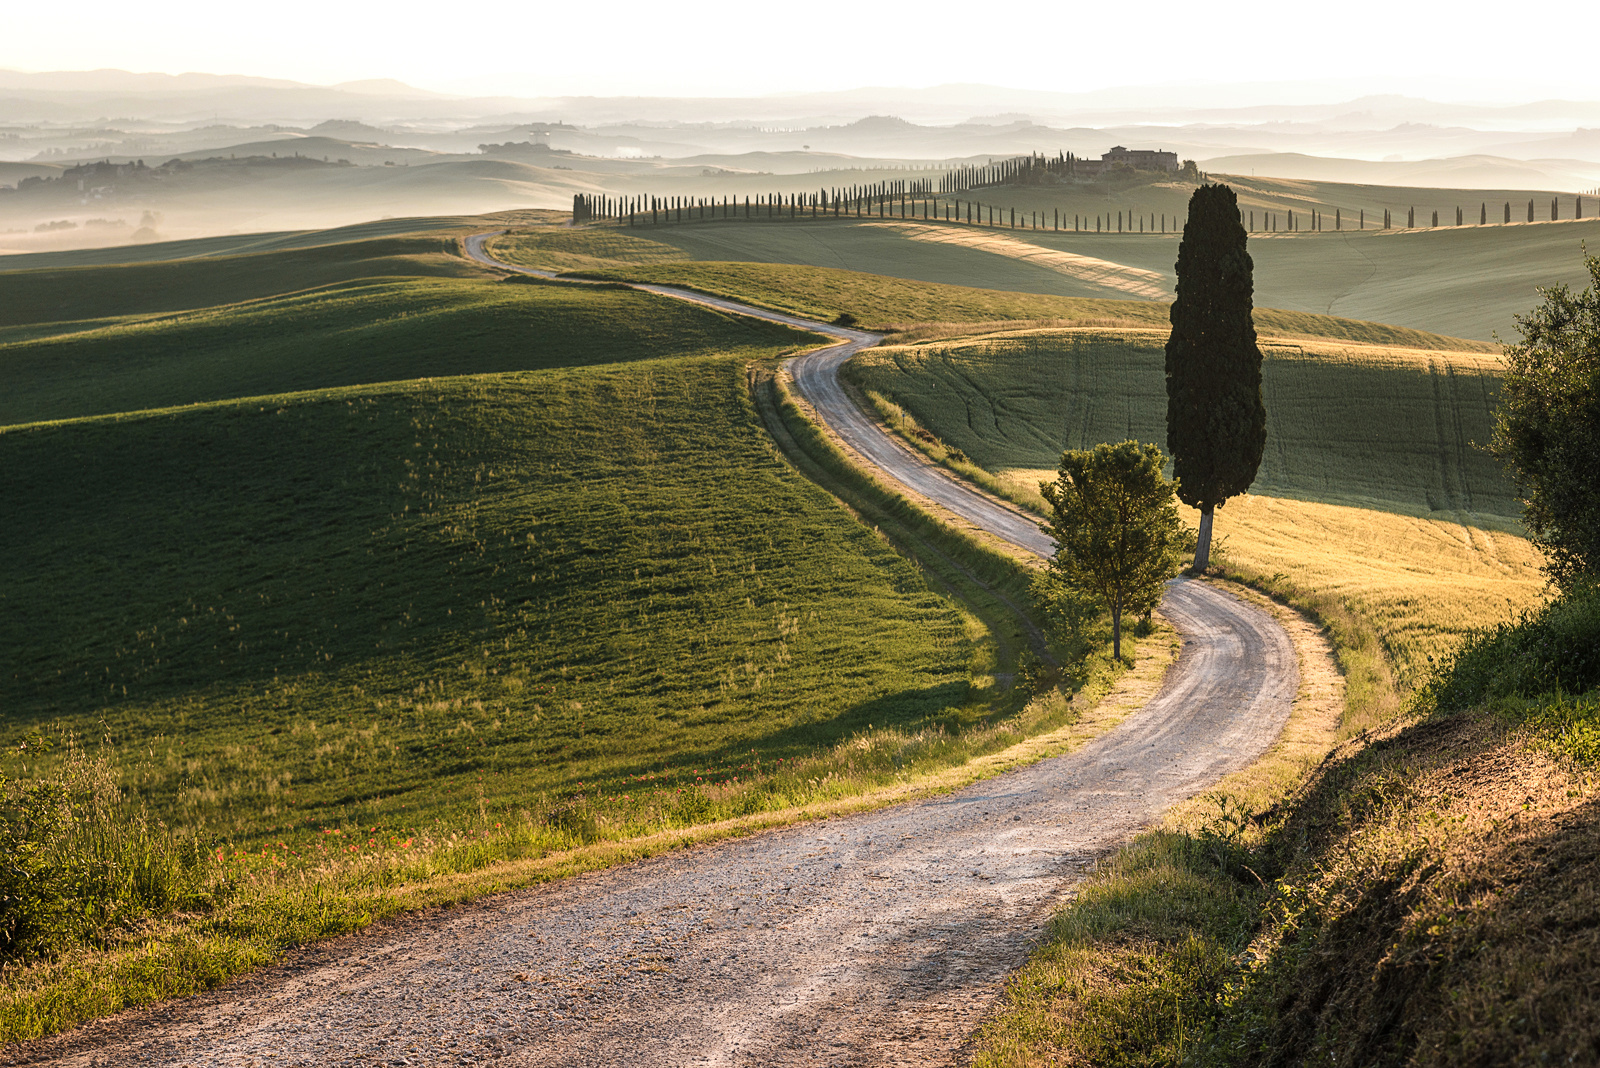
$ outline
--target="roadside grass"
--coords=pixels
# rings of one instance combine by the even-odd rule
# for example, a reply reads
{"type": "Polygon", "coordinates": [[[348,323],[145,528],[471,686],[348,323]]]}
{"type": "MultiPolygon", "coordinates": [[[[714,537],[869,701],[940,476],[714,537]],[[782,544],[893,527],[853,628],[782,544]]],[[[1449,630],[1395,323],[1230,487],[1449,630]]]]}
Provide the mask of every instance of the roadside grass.
{"type": "MultiPolygon", "coordinates": [[[[52,336],[0,345],[0,374],[8,384],[0,400],[0,426],[294,391],[419,378],[667,358],[696,353],[749,350],[753,354],[809,336],[783,327],[626,289],[544,282],[412,277],[365,279],[334,284],[291,295],[175,313],[84,329],[49,323],[52,336]]],[[[118,269],[83,271],[87,282],[118,269]]]]}
{"type": "Polygon", "coordinates": [[[1592,651],[1600,638],[1593,590],[1580,592],[1484,639],[1438,673],[1405,718],[1332,753],[1290,794],[1269,807],[1246,806],[1220,790],[1209,819],[1196,808],[1124,850],[1096,872],[1079,898],[1058,917],[1051,944],[1012,982],[1007,1013],[986,1028],[974,1064],[1105,1064],[1280,1065],[1320,1062],[1374,1065],[1482,1065],[1592,1062],[1600,943],[1589,920],[1599,907],[1594,786],[1600,729],[1600,659],[1561,663],[1573,692],[1546,691],[1556,673],[1527,672],[1525,660],[1561,648],[1592,651]]]}
{"type": "MultiPolygon", "coordinates": [[[[1162,301],[1074,297],[935,284],[827,267],[730,262],[680,262],[573,272],[585,278],[674,284],[776,310],[827,321],[848,313],[864,328],[894,332],[929,323],[1060,320],[1137,328],[1168,329],[1168,306],[1162,301]]],[[[1484,351],[1492,347],[1484,343],[1435,335],[1405,328],[1311,313],[1256,308],[1256,327],[1264,334],[1292,337],[1341,339],[1362,344],[1399,345],[1445,350],[1484,351]]]]}
{"type": "MultiPolygon", "coordinates": [[[[1471,443],[1487,440],[1498,383],[1498,361],[1482,355],[1345,345],[1265,342],[1264,394],[1269,414],[1267,448],[1253,493],[1229,502],[1218,514],[1219,566],[1229,574],[1315,612],[1334,632],[1364,713],[1347,717],[1346,732],[1354,733],[1387,720],[1406,690],[1473,630],[1540,600],[1544,587],[1537,555],[1521,534],[1512,490],[1490,458],[1471,443]],[[1349,653],[1370,646],[1373,656],[1349,653]]],[[[1042,513],[1038,482],[1053,479],[1060,450],[1129,437],[1163,442],[1166,418],[1161,338],[1127,331],[1015,331],[988,338],[868,350],[846,365],[846,377],[873,399],[881,417],[923,453],[991,490],[1042,513]]]]}
{"type": "MultiPolygon", "coordinates": [[[[1218,572],[1251,583],[1282,600],[1314,611],[1332,630],[1353,686],[1369,674],[1373,680],[1370,696],[1358,700],[1343,729],[1344,737],[1380,728],[1398,712],[1403,697],[1477,630],[1542,602],[1547,595],[1541,557],[1524,537],[1454,519],[1424,519],[1377,510],[1341,507],[1252,495],[1231,503],[1218,572]],[[1357,671],[1352,659],[1359,654],[1370,666],[1357,671]],[[1354,652],[1372,646],[1370,655],[1354,652]]],[[[1198,512],[1188,511],[1189,522],[1198,522],[1198,512]]]]}
{"type": "MultiPolygon", "coordinates": [[[[14,667],[0,683],[8,813],[43,797],[97,799],[29,855],[74,886],[106,869],[75,867],[86,834],[148,878],[107,890],[73,948],[15,947],[0,996],[0,1036],[22,1040],[128,1007],[206,988],[309,940],[351,930],[408,908],[447,903],[704,840],[944,788],[1076,745],[1138,704],[1096,705],[1120,673],[1098,649],[1056,689],[1013,611],[1024,576],[1014,560],[937,525],[849,467],[779,393],[758,412],[745,368],[793,345],[753,345],[745,321],[703,316],[715,355],[691,356],[580,366],[322,389],[0,429],[0,493],[11,515],[0,548],[14,562],[0,585],[0,640],[14,667]],[[766,428],[775,414],[806,471],[844,489],[853,514],[777,456],[766,428]]],[[[498,300],[577,295],[600,314],[651,312],[658,298],[586,288],[470,283],[498,300]]],[[[1159,630],[1140,671],[1171,658],[1171,633],[1159,630]]]]}
{"type": "MultiPolygon", "coordinates": [[[[340,837],[310,865],[294,863],[282,847],[220,855],[170,871],[160,888],[185,911],[146,914],[125,929],[102,929],[93,945],[0,972],[0,1040],[14,1043],[133,1007],[208,989],[235,975],[269,964],[297,945],[353,931],[406,911],[443,906],[805,820],[829,818],[953,790],[1018,766],[1074,750],[1135,712],[1156,692],[1179,644],[1171,629],[1158,625],[1152,636],[1134,640],[1129,671],[1114,670],[1105,656],[1081,676],[1075,707],[1055,693],[1029,703],[1020,716],[954,737],[940,736],[932,747],[898,727],[874,727],[823,752],[755,772],[742,783],[744,797],[761,796],[770,806],[738,804],[739,792],[700,784],[700,798],[637,834],[610,838],[604,823],[569,805],[538,821],[525,811],[513,822],[456,830],[442,826],[378,848],[340,837]],[[779,798],[791,807],[769,807],[779,798]]],[[[104,761],[87,763],[75,753],[64,784],[76,788],[86,777],[99,785],[109,803],[99,809],[112,817],[85,829],[105,834],[124,857],[147,870],[172,848],[172,838],[143,833],[148,823],[123,810],[104,761]]],[[[112,901],[125,910],[149,901],[112,901]]]]}
{"type": "MultiPolygon", "coordinates": [[[[1440,513],[1501,518],[1501,526],[1519,513],[1512,489],[1493,459],[1471,443],[1488,440],[1499,383],[1500,359],[1483,355],[1321,342],[1263,341],[1263,398],[1268,410],[1268,442],[1252,493],[1434,516],[1440,513]]],[[[1164,333],[1092,329],[1011,331],[988,337],[869,349],[846,365],[848,380],[889,400],[943,442],[1037,501],[1037,471],[1054,469],[1062,450],[1114,439],[1165,440],[1164,333]]]]}
{"type": "Polygon", "coordinates": [[[681,262],[574,272],[586,278],[671,284],[829,323],[842,314],[852,315],[863,328],[885,330],[934,321],[1110,318],[1131,325],[1165,322],[1167,306],[1151,302],[1101,300],[944,285],[824,267],[734,262],[681,262]]]}

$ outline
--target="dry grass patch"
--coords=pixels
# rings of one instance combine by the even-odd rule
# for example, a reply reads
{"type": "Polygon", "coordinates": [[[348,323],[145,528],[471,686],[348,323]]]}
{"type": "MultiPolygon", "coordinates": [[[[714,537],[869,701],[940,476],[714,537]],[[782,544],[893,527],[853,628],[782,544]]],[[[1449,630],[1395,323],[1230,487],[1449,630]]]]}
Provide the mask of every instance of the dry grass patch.
{"type": "MultiPolygon", "coordinates": [[[[1218,565],[1226,572],[1249,577],[1287,595],[1294,591],[1344,605],[1348,611],[1368,622],[1401,680],[1415,682],[1436,661],[1452,653],[1471,632],[1541,603],[1547,592],[1539,554],[1527,539],[1487,525],[1505,522],[1493,516],[1465,516],[1466,522],[1248,494],[1233,500],[1217,513],[1218,565]]],[[[1055,476],[1055,471],[1013,469],[999,475],[1018,489],[1055,476]]],[[[1377,724],[1364,718],[1351,723],[1352,732],[1377,724]]],[[[1197,524],[1198,512],[1184,508],[1186,522],[1197,524]]]]}
{"type": "Polygon", "coordinates": [[[1593,1063],[1600,1006],[1593,983],[1600,966],[1600,857],[1594,848],[1600,829],[1591,770],[1552,754],[1538,733],[1514,725],[1518,718],[1479,712],[1419,725],[1330,766],[1308,786],[1278,839],[1307,843],[1274,886],[1263,929],[1242,957],[1245,969],[1210,1044],[1213,1063],[1307,1063],[1442,1065],[1593,1063]]]}
{"type": "MultiPolygon", "coordinates": [[[[1314,768],[1295,794],[1264,810],[1261,767],[1240,774],[1214,794],[1175,809],[1165,828],[1145,835],[1104,863],[1055,921],[1050,942],[1008,986],[1005,1010],[983,1030],[973,1064],[982,1066],[1083,1065],[1474,1065],[1595,1063],[1600,990],[1600,826],[1591,749],[1577,743],[1595,736],[1600,700],[1547,697],[1418,722],[1345,744],[1314,768]]],[[[1329,739],[1328,716],[1300,715],[1262,765],[1301,763],[1329,739]]]]}

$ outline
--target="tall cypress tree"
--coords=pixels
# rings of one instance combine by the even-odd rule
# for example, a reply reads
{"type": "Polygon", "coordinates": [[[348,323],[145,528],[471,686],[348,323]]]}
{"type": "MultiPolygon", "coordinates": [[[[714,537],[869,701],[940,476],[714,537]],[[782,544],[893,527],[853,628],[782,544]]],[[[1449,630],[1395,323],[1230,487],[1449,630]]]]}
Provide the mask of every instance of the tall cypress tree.
{"type": "Polygon", "coordinates": [[[1234,192],[1227,185],[1202,185],[1193,193],[1178,253],[1176,296],[1169,313],[1173,326],[1166,348],[1165,372],[1168,396],[1167,447],[1174,457],[1179,499],[1202,512],[1194,568],[1202,572],[1208,563],[1214,509],[1251,486],[1264,450],[1266,415],[1261,396],[1262,360],[1253,323],[1253,267],[1234,192]]]}

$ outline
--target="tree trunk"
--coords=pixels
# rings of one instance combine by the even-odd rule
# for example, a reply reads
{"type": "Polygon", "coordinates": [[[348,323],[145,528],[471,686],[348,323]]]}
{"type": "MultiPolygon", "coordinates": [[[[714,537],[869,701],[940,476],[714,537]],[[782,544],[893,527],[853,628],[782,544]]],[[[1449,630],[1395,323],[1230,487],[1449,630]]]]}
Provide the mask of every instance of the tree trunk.
{"type": "Polygon", "coordinates": [[[1214,506],[1208,505],[1201,510],[1196,550],[1192,570],[1197,574],[1203,573],[1209,565],[1210,551],[1214,506]]]}
{"type": "Polygon", "coordinates": [[[1121,619],[1122,609],[1121,604],[1114,602],[1112,606],[1113,628],[1113,644],[1114,660],[1121,661],[1121,619]]]}

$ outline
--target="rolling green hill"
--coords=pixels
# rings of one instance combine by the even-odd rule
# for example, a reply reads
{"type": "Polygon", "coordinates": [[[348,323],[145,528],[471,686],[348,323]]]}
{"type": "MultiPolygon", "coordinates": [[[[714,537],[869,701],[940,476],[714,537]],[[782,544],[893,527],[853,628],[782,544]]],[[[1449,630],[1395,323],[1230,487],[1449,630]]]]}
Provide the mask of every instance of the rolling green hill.
{"type": "MultiPolygon", "coordinates": [[[[136,316],[110,324],[45,324],[45,336],[0,345],[0,372],[9,384],[0,401],[0,425],[113,413],[277,392],[443,376],[618,362],[803,344],[805,335],[751,319],[729,316],[624,289],[538,282],[389,276],[341,283],[290,295],[146,318],[136,316]]],[[[107,268],[106,273],[138,272],[144,268],[107,268]]],[[[298,254],[275,254],[265,259],[298,259],[298,254]]],[[[242,271],[234,281],[248,282],[250,275],[242,271]]]]}
{"type": "MultiPolygon", "coordinates": [[[[59,961],[40,935],[0,989],[0,1037],[30,1037],[145,1001],[203,989],[308,940],[358,928],[379,916],[644,854],[661,843],[792,818],[800,805],[862,805],[1075,718],[1067,697],[1003,686],[1027,641],[1009,601],[1022,596],[1016,566],[957,536],[941,536],[852,483],[852,512],[778,454],[768,422],[789,417],[752,396],[751,366],[817,344],[817,336],[617,286],[503,279],[455,260],[438,236],[399,236],[238,256],[0,275],[18,299],[0,361],[9,388],[0,402],[0,637],[0,772],[16,790],[75,799],[49,857],[145,880],[48,900],[74,917],[59,961]],[[916,564],[896,550],[925,543],[936,559],[916,564]]],[[[785,437],[819,479],[831,461],[785,437]]],[[[1088,663],[1073,685],[1099,687],[1111,672],[1088,663]]]]}
{"type": "Polygon", "coordinates": [[[0,257],[0,273],[74,267],[103,266],[322,247],[387,237],[411,236],[440,231],[455,231],[482,226],[481,217],[448,216],[385,219],[329,229],[247,233],[50,252],[17,254],[0,257]]]}
{"type": "MultiPolygon", "coordinates": [[[[580,277],[675,284],[825,321],[847,312],[865,327],[902,331],[922,324],[977,325],[1005,321],[1051,320],[1165,329],[1169,321],[1167,304],[1151,301],[1078,298],[939,285],[838,269],[773,264],[676,262],[575,272],[580,277]]],[[[1290,338],[1337,339],[1364,344],[1424,347],[1429,349],[1483,352],[1493,347],[1482,343],[1378,323],[1318,314],[1257,307],[1254,321],[1263,335],[1290,338]]]]}
{"type": "Polygon", "coordinates": [[[131,785],[170,824],[243,839],[305,832],[304,821],[472,819],[480,775],[495,806],[536,806],[604,782],[620,807],[643,788],[640,821],[661,816],[642,776],[811,754],[869,723],[911,730],[970,715],[971,623],[877,537],[777,457],[749,398],[746,364],[815,344],[815,336],[623,288],[480,276],[432,236],[400,236],[231,257],[0,275],[19,340],[0,346],[8,389],[0,406],[0,495],[8,514],[0,549],[13,562],[0,585],[0,641],[12,666],[0,681],[8,737],[38,729],[109,739],[131,785]]]}
{"type": "Polygon", "coordinates": [[[0,328],[185,311],[301,291],[354,279],[382,277],[484,277],[486,273],[456,254],[454,237],[409,235],[268,252],[95,267],[76,267],[0,273],[0,328]]]}
{"type": "MultiPolygon", "coordinates": [[[[1499,379],[1499,360],[1493,356],[1340,345],[1330,341],[1289,344],[1264,342],[1263,395],[1269,414],[1267,447],[1252,493],[1424,515],[1438,512],[1509,519],[1520,513],[1510,487],[1494,460],[1471,443],[1487,441],[1499,379]]],[[[1164,333],[1083,331],[1022,331],[966,341],[869,350],[850,363],[847,374],[862,387],[880,392],[910,412],[918,421],[989,470],[1054,468],[1062,450],[1127,438],[1165,441],[1164,333]]]]}
{"type": "MultiPolygon", "coordinates": [[[[1496,334],[1512,336],[1512,317],[1537,301],[1536,287],[1558,281],[1584,285],[1581,245],[1600,245],[1600,218],[1580,221],[1400,231],[1328,231],[1252,235],[1257,306],[1340,316],[1487,342],[1496,334]]],[[[1102,299],[1170,299],[1178,235],[1059,233],[1042,230],[997,230],[921,222],[807,221],[725,221],[622,228],[621,234],[675,250],[687,260],[805,265],[871,273],[905,280],[1035,294],[1102,299]]],[[[514,256],[517,241],[532,246],[549,239],[520,233],[499,245],[514,256]]],[[[550,261],[558,269],[588,269],[592,265],[550,261]]]]}
{"type": "Polygon", "coordinates": [[[6,502],[0,641],[11,665],[0,685],[7,736],[39,729],[107,740],[142,798],[170,824],[237,841],[308,834],[307,820],[401,828],[480,819],[480,810],[542,809],[569,794],[623,794],[622,815],[660,813],[659,776],[806,755],[871,723],[912,728],[963,714],[973,649],[960,616],[878,538],[776,457],[747,397],[744,353],[318,391],[9,429],[0,435],[0,498],[6,502]]]}
{"type": "MultiPolygon", "coordinates": [[[[1500,369],[1498,358],[1487,354],[1359,345],[1328,340],[1293,343],[1262,342],[1269,441],[1251,493],[1228,502],[1215,518],[1222,564],[1310,605],[1325,617],[1352,619],[1383,651],[1387,671],[1409,684],[1430,670],[1430,659],[1450,654],[1467,635],[1543,598],[1538,556],[1522,535],[1518,504],[1501,471],[1475,443],[1487,440],[1500,369]]],[[[1089,329],[1020,331],[954,341],[869,350],[847,365],[846,375],[882,400],[883,413],[918,447],[945,462],[954,446],[978,466],[974,474],[1023,504],[1043,509],[1037,484],[1055,477],[1061,450],[1128,438],[1165,443],[1164,333],[1089,329]]],[[[1382,704],[1345,724],[1351,732],[1381,723],[1394,706],[1382,704]]]]}

